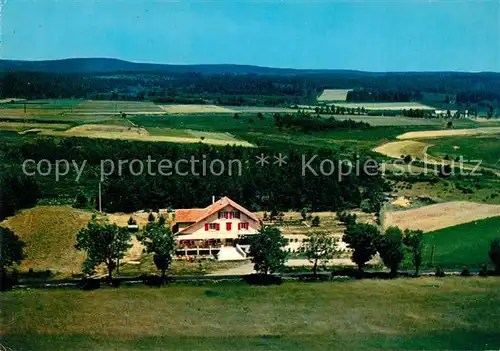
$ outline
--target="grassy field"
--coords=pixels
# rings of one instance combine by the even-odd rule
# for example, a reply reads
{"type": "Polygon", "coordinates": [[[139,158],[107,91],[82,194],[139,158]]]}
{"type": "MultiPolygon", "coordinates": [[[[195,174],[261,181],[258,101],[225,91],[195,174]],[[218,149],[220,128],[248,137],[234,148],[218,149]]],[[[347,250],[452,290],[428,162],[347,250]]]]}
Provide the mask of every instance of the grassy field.
{"type": "Polygon", "coordinates": [[[434,139],[428,140],[428,142],[435,144],[426,151],[431,155],[441,158],[448,156],[448,158],[453,159],[462,156],[466,160],[481,160],[483,166],[491,167],[500,169],[500,134],[496,135],[490,135],[467,137],[454,137],[440,138],[438,142],[434,139]]]}
{"type": "Polygon", "coordinates": [[[484,176],[476,179],[465,178],[461,180],[457,179],[453,180],[447,179],[441,179],[437,182],[423,181],[408,181],[402,180],[392,183],[393,192],[398,196],[403,196],[409,198],[417,198],[422,197],[435,199],[442,202],[457,201],[470,201],[491,204],[500,204],[500,182],[496,176],[488,177],[484,176]]]}
{"type": "Polygon", "coordinates": [[[318,101],[346,101],[347,93],[353,89],[325,89],[322,94],[318,97],[318,101]]]}
{"type": "Polygon", "coordinates": [[[434,264],[440,266],[445,266],[449,267],[454,266],[460,267],[467,266],[478,266],[489,263],[488,250],[490,242],[496,238],[500,238],[500,216],[481,220],[459,225],[431,232],[426,234],[427,256],[425,260],[429,263],[431,260],[429,247],[434,246],[435,257],[434,264]]]}
{"type": "Polygon", "coordinates": [[[81,272],[81,265],[84,258],[74,247],[77,232],[86,226],[91,217],[91,212],[74,209],[68,206],[41,206],[31,209],[27,209],[1,223],[2,226],[10,227],[26,244],[25,252],[27,257],[20,266],[20,271],[27,271],[30,267],[36,271],[50,270],[54,273],[68,275],[81,272]]]}
{"type": "Polygon", "coordinates": [[[87,100],[89,101],[84,101],[74,107],[74,112],[92,112],[96,113],[101,112],[123,112],[127,113],[148,112],[162,112],[162,108],[158,105],[152,102],[123,101],[100,101],[87,100]]]}
{"type": "MultiPolygon", "coordinates": [[[[379,116],[357,115],[334,115],[335,119],[342,120],[350,119],[358,122],[362,121],[368,123],[373,126],[411,126],[413,125],[420,126],[445,127],[445,122],[438,119],[413,118],[401,116],[379,116]]],[[[329,118],[330,116],[324,116],[329,118]]]]}
{"type": "Polygon", "coordinates": [[[230,108],[223,107],[214,105],[196,105],[192,104],[188,105],[179,105],[173,104],[171,105],[160,105],[161,109],[170,114],[186,114],[209,113],[233,113],[238,112],[230,108]]]}
{"type": "MultiPolygon", "coordinates": [[[[433,129],[441,129],[442,123],[438,121],[430,125],[414,123],[404,123],[408,118],[400,117],[380,117],[356,116],[361,120],[371,123],[373,117],[375,127],[368,130],[343,130],[326,132],[302,133],[286,129],[278,130],[274,124],[274,118],[269,114],[264,114],[263,119],[258,119],[254,113],[241,113],[236,120],[233,114],[217,113],[219,114],[195,114],[156,116],[134,116],[129,119],[136,124],[144,127],[149,130],[153,128],[162,129],[197,130],[211,132],[231,133],[238,139],[245,140],[255,145],[272,145],[277,143],[286,144],[296,144],[316,147],[323,146],[352,147],[358,149],[368,150],[381,144],[385,141],[395,140],[397,136],[406,132],[433,129]]],[[[463,121],[464,127],[470,127],[475,122],[469,121],[463,121]]],[[[349,118],[353,116],[334,116],[341,119],[349,118]]],[[[427,121],[422,119],[423,123],[427,121]]]]}
{"type": "Polygon", "coordinates": [[[0,122],[0,130],[9,131],[14,131],[21,132],[26,131],[32,129],[38,129],[59,130],[65,130],[71,128],[72,124],[54,123],[35,123],[13,122],[0,122]]]}
{"type": "Polygon", "coordinates": [[[228,133],[206,132],[166,128],[149,128],[149,129],[133,127],[121,124],[116,125],[105,123],[100,124],[87,124],[79,125],[64,131],[60,131],[51,129],[40,129],[40,135],[67,137],[80,137],[106,139],[123,140],[149,142],[193,143],[197,143],[201,142],[207,144],[223,146],[228,145],[236,145],[246,147],[252,147],[253,145],[244,140],[241,140],[228,133]],[[154,132],[150,134],[149,130],[154,132]]]}
{"type": "Polygon", "coordinates": [[[334,105],[349,108],[354,108],[363,107],[368,110],[377,110],[392,111],[408,109],[435,110],[434,108],[417,102],[389,102],[387,103],[336,103],[334,105]]]}
{"type": "Polygon", "coordinates": [[[402,229],[422,230],[425,232],[429,232],[491,217],[500,216],[500,205],[487,204],[464,201],[452,201],[414,208],[402,211],[387,212],[384,214],[383,223],[384,228],[392,226],[396,226],[402,229]]]}
{"type": "Polygon", "coordinates": [[[423,278],[415,279],[344,281],[311,284],[307,283],[289,282],[279,286],[260,287],[231,282],[198,286],[174,285],[160,289],[137,287],[110,288],[93,291],[65,290],[47,290],[13,291],[4,295],[2,344],[14,350],[163,350],[198,349],[202,350],[267,349],[287,350],[366,349],[498,349],[500,345],[500,334],[497,317],[500,313],[500,280],[496,278],[423,278]]]}
{"type": "Polygon", "coordinates": [[[479,128],[471,128],[473,129],[464,128],[441,130],[421,131],[409,132],[402,135],[398,136],[398,139],[415,139],[438,138],[458,136],[466,137],[471,136],[481,136],[493,134],[500,134],[500,127],[493,125],[486,126],[482,125],[478,125],[479,128]]]}

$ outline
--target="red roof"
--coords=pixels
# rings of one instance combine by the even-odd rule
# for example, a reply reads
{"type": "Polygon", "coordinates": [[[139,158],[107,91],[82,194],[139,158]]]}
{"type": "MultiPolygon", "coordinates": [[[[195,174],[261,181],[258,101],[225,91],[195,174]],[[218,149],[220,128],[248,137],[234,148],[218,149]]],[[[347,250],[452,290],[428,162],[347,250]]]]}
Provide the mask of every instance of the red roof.
{"type": "Polygon", "coordinates": [[[185,223],[196,222],[199,217],[204,213],[205,209],[201,209],[195,208],[197,209],[177,209],[175,212],[176,218],[176,222],[179,223],[185,223]]]}
{"type": "Polygon", "coordinates": [[[180,230],[178,233],[184,232],[186,230],[196,223],[197,223],[205,219],[214,213],[219,211],[228,206],[231,206],[236,209],[245,214],[250,218],[258,222],[259,220],[253,213],[235,202],[227,197],[224,197],[209,206],[204,209],[182,209],[176,210],[176,219],[175,223],[194,223],[180,230]]]}

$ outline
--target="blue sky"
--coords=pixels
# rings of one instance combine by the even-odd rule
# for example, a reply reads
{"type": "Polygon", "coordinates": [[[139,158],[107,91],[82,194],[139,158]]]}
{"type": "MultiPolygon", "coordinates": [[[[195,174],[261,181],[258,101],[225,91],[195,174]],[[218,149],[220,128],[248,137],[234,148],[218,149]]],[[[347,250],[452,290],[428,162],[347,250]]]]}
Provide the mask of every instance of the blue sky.
{"type": "Polygon", "coordinates": [[[203,63],[231,63],[278,67],[348,69],[375,71],[428,71],[447,70],[470,71],[500,71],[500,1],[305,1],[153,1],[131,0],[7,0],[2,12],[2,58],[32,60],[77,57],[110,57],[140,62],[188,64],[203,63]]]}

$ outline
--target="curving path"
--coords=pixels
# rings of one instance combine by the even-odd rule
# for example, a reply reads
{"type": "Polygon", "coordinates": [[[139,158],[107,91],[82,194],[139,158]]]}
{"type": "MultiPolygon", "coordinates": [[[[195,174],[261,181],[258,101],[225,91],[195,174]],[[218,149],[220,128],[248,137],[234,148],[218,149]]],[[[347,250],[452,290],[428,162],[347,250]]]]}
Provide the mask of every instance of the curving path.
{"type": "MultiPolygon", "coordinates": [[[[464,129],[454,130],[428,131],[408,132],[396,137],[399,141],[388,142],[372,150],[374,151],[390,157],[399,159],[404,155],[409,155],[413,158],[418,158],[428,164],[439,164],[444,165],[453,163],[451,161],[432,156],[427,153],[428,148],[434,144],[418,141],[412,139],[427,138],[435,138],[451,136],[464,135],[468,136],[473,135],[489,134],[500,133],[500,127],[492,127],[490,128],[464,129]]],[[[500,177],[500,170],[482,166],[479,169],[493,172],[500,177]]],[[[463,164],[462,168],[472,170],[476,166],[465,164],[463,164]]]]}

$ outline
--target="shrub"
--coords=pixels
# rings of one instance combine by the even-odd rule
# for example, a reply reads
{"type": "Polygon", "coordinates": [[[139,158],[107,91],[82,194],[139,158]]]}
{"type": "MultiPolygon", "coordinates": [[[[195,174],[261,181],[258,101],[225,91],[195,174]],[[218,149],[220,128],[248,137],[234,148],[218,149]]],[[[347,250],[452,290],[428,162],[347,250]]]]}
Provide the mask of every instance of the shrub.
{"type": "Polygon", "coordinates": [[[244,276],[244,281],[250,285],[281,285],[282,283],[282,278],[278,276],[266,274],[252,274],[244,276]]]}
{"type": "Polygon", "coordinates": [[[154,222],[156,218],[155,217],[153,213],[151,211],[148,216],[148,222],[154,222]]]}
{"type": "Polygon", "coordinates": [[[305,221],[307,218],[308,209],[306,208],[302,208],[301,213],[302,220],[305,221]]]}
{"type": "Polygon", "coordinates": [[[480,275],[478,276],[484,277],[488,276],[488,272],[487,265],[483,264],[481,267],[481,268],[478,274],[480,275]]]}
{"type": "Polygon", "coordinates": [[[17,276],[9,276],[6,271],[0,271],[0,291],[6,291],[10,290],[16,285],[18,281],[17,276]]]}
{"type": "Polygon", "coordinates": [[[444,270],[443,270],[439,267],[438,267],[435,272],[435,276],[438,277],[445,277],[445,273],[444,270]]]}
{"type": "Polygon", "coordinates": [[[100,287],[100,280],[98,279],[88,278],[84,278],[81,283],[80,288],[83,290],[92,290],[99,289],[100,287]]]}
{"type": "Polygon", "coordinates": [[[350,225],[355,224],[357,219],[357,215],[355,214],[350,214],[345,211],[341,211],[343,212],[338,212],[337,215],[338,220],[345,224],[346,225],[350,225]]]}
{"type": "Polygon", "coordinates": [[[127,221],[128,225],[136,225],[137,223],[133,217],[131,216],[128,221],[128,223],[127,221]]]}
{"type": "Polygon", "coordinates": [[[77,195],[74,202],[73,207],[76,208],[81,209],[85,209],[89,207],[89,203],[88,199],[84,193],[80,191],[77,195]]]}
{"type": "Polygon", "coordinates": [[[491,261],[495,267],[495,271],[496,273],[500,273],[500,238],[496,238],[498,239],[495,239],[491,242],[490,247],[488,253],[491,261]]]}
{"type": "Polygon", "coordinates": [[[312,221],[312,226],[314,227],[318,227],[320,224],[320,220],[319,216],[315,216],[312,221]]]}

